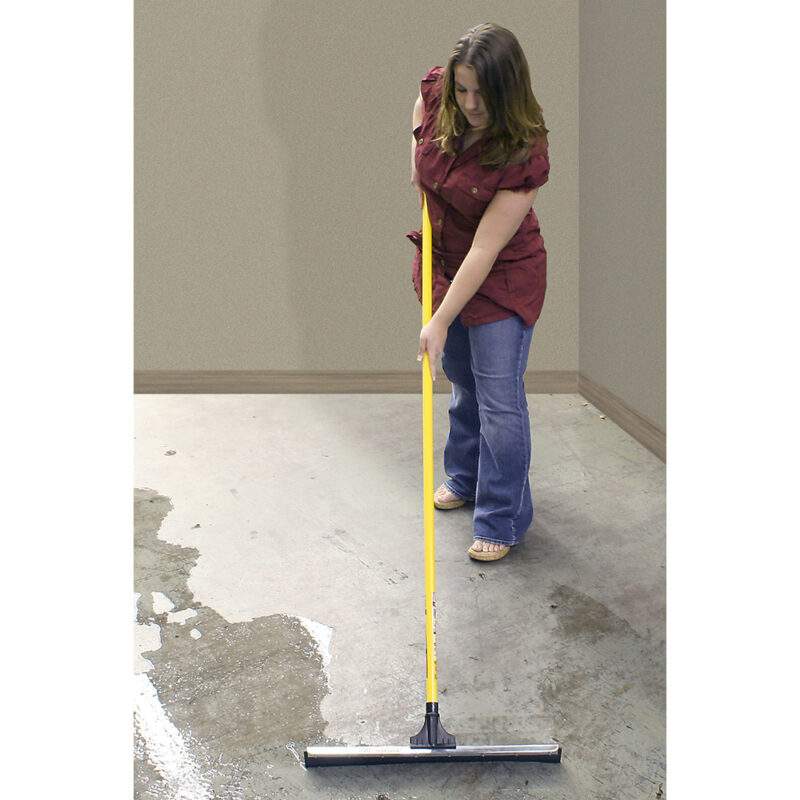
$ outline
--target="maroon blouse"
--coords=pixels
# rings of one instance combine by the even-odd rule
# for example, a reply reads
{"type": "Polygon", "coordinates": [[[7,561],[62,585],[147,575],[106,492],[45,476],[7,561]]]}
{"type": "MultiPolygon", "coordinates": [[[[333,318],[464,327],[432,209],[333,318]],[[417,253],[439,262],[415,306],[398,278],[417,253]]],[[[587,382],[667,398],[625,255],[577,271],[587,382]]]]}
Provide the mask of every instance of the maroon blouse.
{"type": "MultiPolygon", "coordinates": [[[[496,191],[503,189],[533,189],[548,181],[549,165],[546,140],[538,140],[526,161],[501,168],[486,167],[478,163],[484,143],[482,138],[455,156],[445,154],[433,140],[441,95],[443,66],[430,68],[420,84],[425,107],[422,124],[412,131],[417,140],[415,161],[420,183],[426,195],[432,230],[432,304],[434,313],[442,301],[456,272],[469,251],[481,217],[496,191]]],[[[496,321],[518,314],[528,326],[539,318],[546,289],[546,252],[535,212],[531,209],[512,238],[500,252],[487,277],[459,314],[462,324],[467,326],[496,321]]],[[[411,231],[405,235],[417,246],[412,269],[412,282],[421,304],[421,260],[422,242],[421,231],[411,231]]]]}

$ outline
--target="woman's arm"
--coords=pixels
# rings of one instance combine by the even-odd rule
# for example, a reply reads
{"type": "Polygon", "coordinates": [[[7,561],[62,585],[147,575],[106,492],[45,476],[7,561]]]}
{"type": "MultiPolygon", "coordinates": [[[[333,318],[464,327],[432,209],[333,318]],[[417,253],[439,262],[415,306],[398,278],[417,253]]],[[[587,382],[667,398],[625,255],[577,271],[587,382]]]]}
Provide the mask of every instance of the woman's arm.
{"type": "Polygon", "coordinates": [[[485,210],[477,229],[470,249],[459,268],[442,302],[432,318],[447,328],[483,283],[495,262],[497,256],[517,231],[531,208],[539,187],[526,192],[503,190],[497,192],[485,210]]]}
{"type": "MultiPolygon", "coordinates": [[[[422,95],[420,93],[415,103],[412,115],[412,131],[423,122],[424,105],[422,95]]],[[[415,136],[412,136],[411,165],[412,177],[415,172],[415,152],[417,144],[417,140],[415,136]]]]}
{"type": "MultiPolygon", "coordinates": [[[[420,185],[415,163],[415,154],[417,143],[416,137],[412,135],[411,160],[411,183],[417,191],[419,196],[419,207],[423,208],[423,193],[420,185]]],[[[424,110],[424,102],[421,93],[420,93],[415,103],[412,115],[412,130],[414,130],[422,123],[424,110]]]]}

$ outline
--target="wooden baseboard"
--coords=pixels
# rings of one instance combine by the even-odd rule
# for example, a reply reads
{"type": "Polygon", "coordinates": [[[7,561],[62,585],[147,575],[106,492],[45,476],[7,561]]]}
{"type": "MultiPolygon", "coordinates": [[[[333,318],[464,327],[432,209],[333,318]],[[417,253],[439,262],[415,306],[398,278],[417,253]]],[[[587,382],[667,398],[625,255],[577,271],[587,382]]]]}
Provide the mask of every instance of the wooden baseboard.
{"type": "MultiPolygon", "coordinates": [[[[421,392],[420,371],[350,372],[311,372],[255,370],[142,370],[134,373],[134,393],[139,394],[211,394],[292,393],[315,394],[340,393],[352,394],[392,393],[415,394],[421,392]]],[[[525,380],[526,393],[535,394],[579,393],[660,459],[666,462],[666,434],[650,421],[633,410],[614,394],[585,376],[572,371],[526,371],[525,380]]],[[[435,394],[450,394],[451,384],[441,372],[432,386],[435,394]]]]}
{"type": "MultiPolygon", "coordinates": [[[[134,390],[135,394],[228,393],[304,393],[315,394],[338,393],[421,393],[421,371],[316,372],[253,370],[223,370],[217,371],[195,370],[143,370],[134,372],[134,390]]],[[[526,393],[576,393],[578,384],[577,372],[572,371],[528,371],[525,377],[526,393]]],[[[451,385],[441,371],[433,385],[434,393],[450,393],[451,385]]]]}
{"type": "Polygon", "coordinates": [[[655,454],[661,461],[666,462],[666,432],[657,427],[654,423],[625,404],[619,397],[582,374],[578,376],[578,392],[641,444],[655,454]]]}

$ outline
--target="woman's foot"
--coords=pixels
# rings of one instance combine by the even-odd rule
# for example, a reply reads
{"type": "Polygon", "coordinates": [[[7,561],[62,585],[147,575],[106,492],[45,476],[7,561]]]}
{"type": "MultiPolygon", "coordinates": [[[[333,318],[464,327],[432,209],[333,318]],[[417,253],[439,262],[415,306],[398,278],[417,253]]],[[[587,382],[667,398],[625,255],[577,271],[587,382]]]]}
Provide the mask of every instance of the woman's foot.
{"type": "Polygon", "coordinates": [[[476,560],[487,561],[499,560],[509,553],[511,547],[487,541],[481,539],[476,539],[467,552],[470,557],[476,560]]]}
{"type": "Polygon", "coordinates": [[[441,509],[452,509],[464,505],[466,501],[450,491],[444,483],[434,492],[434,507],[441,509]]]}

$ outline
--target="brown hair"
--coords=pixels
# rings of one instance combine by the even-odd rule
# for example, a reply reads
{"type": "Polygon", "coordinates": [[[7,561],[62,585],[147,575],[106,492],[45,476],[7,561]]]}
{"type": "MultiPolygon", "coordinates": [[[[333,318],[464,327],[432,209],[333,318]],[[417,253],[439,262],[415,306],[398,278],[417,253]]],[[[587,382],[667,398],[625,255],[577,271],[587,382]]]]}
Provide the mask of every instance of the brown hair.
{"type": "Polygon", "coordinates": [[[486,134],[486,144],[480,158],[481,165],[501,167],[524,161],[537,140],[546,145],[548,130],[545,126],[541,107],[532,93],[528,64],[519,42],[511,31],[492,23],[482,23],[471,28],[457,42],[442,75],[442,99],[437,121],[435,140],[448,155],[455,155],[454,139],[466,131],[468,124],[455,97],[455,64],[474,67],[482,96],[490,118],[490,124],[486,134]]]}

